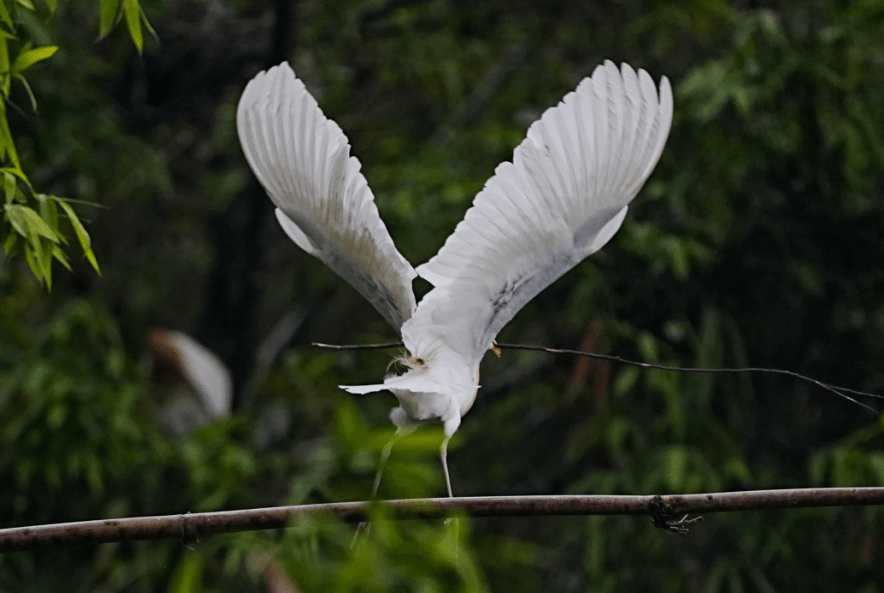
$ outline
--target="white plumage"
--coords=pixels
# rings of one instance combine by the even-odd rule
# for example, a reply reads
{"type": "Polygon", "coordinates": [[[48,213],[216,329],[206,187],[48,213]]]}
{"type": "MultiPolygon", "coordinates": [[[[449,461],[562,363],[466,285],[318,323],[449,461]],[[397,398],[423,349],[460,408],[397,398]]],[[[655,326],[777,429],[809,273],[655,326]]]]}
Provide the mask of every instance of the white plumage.
{"type": "MultiPolygon", "coordinates": [[[[192,389],[198,397],[202,411],[195,414],[197,424],[213,418],[221,418],[230,414],[232,405],[233,383],[230,373],[226,367],[214,353],[185,333],[171,330],[157,329],[150,333],[149,343],[151,347],[153,374],[156,382],[176,383],[183,379],[192,389]]],[[[192,428],[188,420],[177,418],[174,423],[179,427],[192,428]]],[[[179,410],[189,409],[191,406],[178,406],[179,410]]]]}
{"type": "Polygon", "coordinates": [[[321,259],[365,296],[400,333],[410,356],[405,359],[409,370],[380,384],[342,387],[353,394],[389,390],[400,400],[390,417],[401,428],[414,421],[439,418],[444,424],[443,463],[450,496],[451,492],[445,456],[446,444],[477,395],[480,361],[503,326],[533,297],[576,264],[605,245],[619,229],[629,205],[657,163],[670,129],[673,102],[670,84],[664,76],[658,89],[647,72],[607,61],[556,106],[549,109],[529,128],[526,139],[515,149],[513,161],[501,163],[438,254],[415,271],[434,286],[416,308],[411,283],[416,273],[398,252],[379,217],[370,192],[340,128],[326,117],[286,63],[258,75],[246,88],[238,108],[238,131],[248,162],[278,208],[277,217],[288,235],[303,249],[321,259]]]}
{"type": "Polygon", "coordinates": [[[314,99],[287,64],[282,64],[258,75],[247,86],[239,103],[237,115],[238,132],[245,155],[253,171],[277,207],[276,216],[285,232],[299,247],[318,258],[351,284],[397,329],[413,314],[416,306],[411,283],[416,274],[412,267],[399,253],[379,215],[372,194],[361,172],[359,160],[350,156],[348,141],[337,124],[325,117],[314,99]]]}

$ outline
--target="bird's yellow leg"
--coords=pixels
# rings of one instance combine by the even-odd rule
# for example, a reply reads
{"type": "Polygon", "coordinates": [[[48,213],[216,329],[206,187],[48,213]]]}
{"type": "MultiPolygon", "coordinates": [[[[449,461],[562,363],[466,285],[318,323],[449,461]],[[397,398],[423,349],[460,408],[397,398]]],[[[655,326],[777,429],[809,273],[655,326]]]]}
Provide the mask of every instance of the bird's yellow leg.
{"type": "MultiPolygon", "coordinates": [[[[413,432],[415,426],[409,425],[404,426],[398,426],[393,436],[381,451],[378,468],[375,478],[370,498],[371,499],[375,498],[378,490],[383,472],[391,454],[393,446],[403,437],[413,432]]],[[[369,522],[360,522],[358,526],[351,545],[351,549],[362,534],[366,534],[369,526],[369,522]]]]}
{"type": "MultiPolygon", "coordinates": [[[[447,446],[451,436],[446,435],[443,441],[440,452],[449,498],[453,498],[453,494],[450,479],[447,463],[447,446]]],[[[457,519],[447,518],[444,523],[446,527],[452,534],[454,541],[454,551],[455,559],[459,561],[459,523],[457,519]]]]}
{"type": "Polygon", "coordinates": [[[372,500],[376,496],[380,483],[383,472],[391,454],[393,446],[403,437],[413,432],[415,426],[398,426],[392,438],[382,450],[379,460],[378,470],[375,479],[371,495],[372,500]]]}
{"type": "Polygon", "coordinates": [[[453,498],[452,490],[448,468],[447,463],[447,445],[451,437],[446,435],[443,441],[441,448],[440,455],[442,463],[446,484],[449,497],[453,498]]]}

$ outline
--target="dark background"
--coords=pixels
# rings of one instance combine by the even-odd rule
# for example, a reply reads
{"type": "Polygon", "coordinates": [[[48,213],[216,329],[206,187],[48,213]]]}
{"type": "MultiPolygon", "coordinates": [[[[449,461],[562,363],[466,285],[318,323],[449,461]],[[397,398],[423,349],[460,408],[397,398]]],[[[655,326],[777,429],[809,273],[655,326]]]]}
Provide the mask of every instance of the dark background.
{"type": "MultiPolygon", "coordinates": [[[[260,70],[287,59],[326,112],[346,132],[397,247],[415,266],[435,254],[498,163],[509,158],[530,123],[606,59],[628,63],[674,83],[676,116],[664,154],[614,240],[526,305],[498,340],[579,349],[680,366],[782,368],[860,390],[884,393],[884,2],[628,2],[278,1],[146,1],[145,11],[158,36],[139,57],[122,28],[96,44],[98,8],[84,0],[62,3],[53,18],[25,23],[30,35],[61,46],[55,57],[28,73],[40,109],[8,111],[24,167],[39,190],[96,204],[77,206],[89,227],[102,276],[77,259],[72,274],[58,268],[50,294],[36,283],[23,259],[2,262],[0,276],[0,526],[15,526],[111,517],[234,509],[292,503],[366,499],[380,451],[390,434],[391,394],[351,397],[335,386],[377,382],[395,351],[334,353],[310,348],[310,342],[371,343],[398,338],[356,291],[286,239],[240,151],[235,129],[235,106],[247,81],[260,70]],[[184,330],[216,352],[233,372],[236,388],[232,415],[175,437],[162,428],[165,391],[152,378],[147,335],[156,327],[184,330]]],[[[379,526],[355,553],[348,549],[352,527],[306,522],[284,532],[207,537],[189,549],[177,541],[63,548],[0,556],[0,589],[12,591],[268,591],[260,572],[271,556],[303,591],[751,591],[828,590],[882,591],[884,580],[884,516],[878,508],[711,514],[687,536],[668,537],[637,517],[490,519],[460,522],[457,551],[451,552],[452,529],[434,521],[379,526]]],[[[811,385],[782,375],[688,375],[538,353],[506,351],[483,362],[480,395],[451,445],[449,460],[455,494],[668,493],[799,487],[884,485],[883,417],[811,385]]],[[[441,428],[423,428],[395,450],[380,492],[383,497],[441,496],[445,488],[436,455],[441,428]]],[[[27,107],[25,90],[14,86],[12,100],[27,107]]]]}

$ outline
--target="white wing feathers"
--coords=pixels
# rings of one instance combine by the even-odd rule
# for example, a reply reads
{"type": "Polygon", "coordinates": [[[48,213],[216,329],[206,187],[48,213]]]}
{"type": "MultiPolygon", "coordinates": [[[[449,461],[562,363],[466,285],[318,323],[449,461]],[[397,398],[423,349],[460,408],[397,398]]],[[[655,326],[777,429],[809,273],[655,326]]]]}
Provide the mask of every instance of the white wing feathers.
{"type": "Polygon", "coordinates": [[[642,69],[637,74],[625,63],[619,71],[609,60],[600,66],[557,106],[547,110],[528,130],[527,138],[515,149],[513,161],[501,164],[438,254],[416,271],[435,286],[401,330],[407,349],[416,357],[430,356],[441,347],[452,349],[476,365],[497,333],[531,298],[587,256],[601,248],[620,229],[627,207],[657,163],[671,125],[673,100],[668,79],[662,78],[658,95],[653,79],[642,69]]]}
{"type": "Polygon", "coordinates": [[[257,75],[247,86],[238,105],[237,126],[242,148],[253,171],[277,207],[276,215],[286,234],[304,250],[320,259],[370,301],[386,320],[398,330],[412,315],[416,307],[411,282],[416,275],[413,268],[396,249],[390,236],[378,213],[372,193],[361,173],[359,160],[350,156],[348,140],[336,123],[325,117],[315,100],[287,64],[283,63],[257,75]]]}
{"type": "Polygon", "coordinates": [[[197,393],[206,410],[213,418],[220,418],[230,414],[233,394],[233,384],[229,371],[214,353],[186,334],[175,331],[168,331],[168,337],[174,345],[180,358],[181,369],[187,380],[197,393]]]}

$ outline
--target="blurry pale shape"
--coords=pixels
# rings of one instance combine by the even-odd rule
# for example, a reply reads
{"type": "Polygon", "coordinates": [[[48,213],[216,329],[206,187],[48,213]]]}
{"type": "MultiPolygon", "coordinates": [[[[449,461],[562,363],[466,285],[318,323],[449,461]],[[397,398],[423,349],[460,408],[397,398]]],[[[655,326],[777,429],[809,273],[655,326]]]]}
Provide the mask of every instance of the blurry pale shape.
{"type": "Polygon", "coordinates": [[[663,76],[658,89],[647,72],[607,61],[556,106],[549,109],[528,129],[527,138],[515,149],[513,161],[501,163],[438,254],[416,271],[434,286],[415,309],[411,285],[415,272],[398,252],[379,217],[370,192],[340,128],[326,117],[287,63],[258,74],[245,89],[238,108],[238,133],[248,162],[278,208],[276,217],[289,237],[304,250],[323,260],[369,300],[401,334],[409,355],[400,360],[410,369],[375,385],[341,386],[353,394],[389,389],[401,402],[391,413],[391,419],[400,429],[415,421],[439,418],[445,426],[442,456],[449,496],[451,492],[445,455],[447,443],[474,402],[478,387],[480,361],[503,326],[532,298],[576,264],[605,245],[620,228],[629,205],[657,163],[671,126],[673,101],[669,81],[663,76]]]}
{"type": "Polygon", "coordinates": [[[151,333],[150,342],[155,360],[163,360],[173,365],[180,375],[192,388],[197,395],[206,413],[213,418],[222,418],[231,412],[233,388],[231,376],[227,368],[215,354],[186,334],[177,331],[158,329],[151,333]]]}

